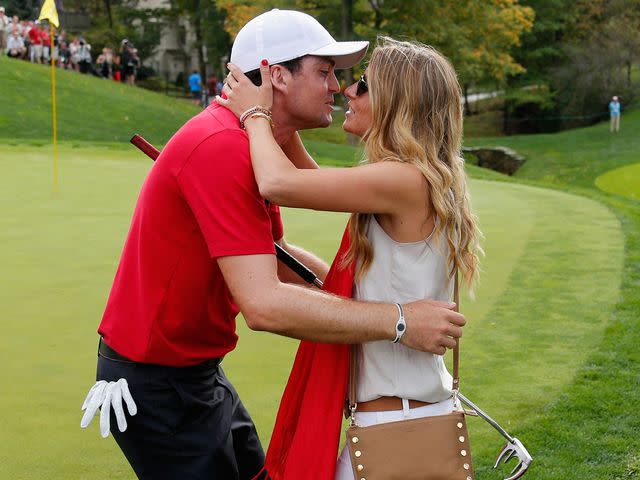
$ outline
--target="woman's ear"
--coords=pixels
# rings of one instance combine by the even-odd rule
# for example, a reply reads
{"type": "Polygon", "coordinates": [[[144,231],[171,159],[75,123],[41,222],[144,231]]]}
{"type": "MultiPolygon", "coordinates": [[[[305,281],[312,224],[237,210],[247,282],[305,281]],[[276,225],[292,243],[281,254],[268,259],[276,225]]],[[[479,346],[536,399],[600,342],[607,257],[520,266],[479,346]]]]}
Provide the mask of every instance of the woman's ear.
{"type": "Polygon", "coordinates": [[[270,67],[271,75],[271,80],[273,89],[278,91],[282,93],[286,93],[288,85],[292,75],[290,71],[286,68],[281,65],[276,64],[270,67]]]}

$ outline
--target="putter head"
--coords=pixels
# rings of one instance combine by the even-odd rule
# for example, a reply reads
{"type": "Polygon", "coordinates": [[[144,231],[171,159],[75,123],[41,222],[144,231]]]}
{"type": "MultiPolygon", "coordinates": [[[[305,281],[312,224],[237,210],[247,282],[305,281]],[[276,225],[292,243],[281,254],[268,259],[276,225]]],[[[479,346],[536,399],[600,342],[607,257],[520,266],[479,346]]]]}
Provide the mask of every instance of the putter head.
{"type": "Polygon", "coordinates": [[[529,466],[533,459],[522,443],[518,439],[514,437],[512,442],[508,442],[499,453],[494,466],[495,469],[502,461],[505,465],[510,459],[514,457],[518,459],[518,462],[507,478],[504,480],[516,480],[525,474],[529,467],[529,466]]]}

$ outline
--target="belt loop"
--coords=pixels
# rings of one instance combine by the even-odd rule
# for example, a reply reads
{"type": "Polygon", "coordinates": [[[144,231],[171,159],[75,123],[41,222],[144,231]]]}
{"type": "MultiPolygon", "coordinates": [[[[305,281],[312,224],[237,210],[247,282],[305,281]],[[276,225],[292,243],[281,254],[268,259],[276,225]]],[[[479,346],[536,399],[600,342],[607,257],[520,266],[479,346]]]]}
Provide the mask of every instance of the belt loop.
{"type": "Polygon", "coordinates": [[[402,398],[403,416],[405,418],[409,418],[410,416],[410,411],[409,400],[405,398],[402,398]]]}

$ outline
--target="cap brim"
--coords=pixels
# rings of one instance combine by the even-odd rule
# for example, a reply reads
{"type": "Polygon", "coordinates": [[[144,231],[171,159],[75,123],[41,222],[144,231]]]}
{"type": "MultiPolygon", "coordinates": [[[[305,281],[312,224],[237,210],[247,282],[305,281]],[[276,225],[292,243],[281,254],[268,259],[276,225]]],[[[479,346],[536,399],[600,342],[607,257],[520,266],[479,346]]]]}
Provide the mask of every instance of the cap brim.
{"type": "Polygon", "coordinates": [[[307,54],[311,55],[327,57],[331,57],[335,62],[335,69],[345,69],[353,67],[363,59],[367,51],[369,45],[369,41],[345,41],[343,42],[336,42],[320,48],[307,54]]]}

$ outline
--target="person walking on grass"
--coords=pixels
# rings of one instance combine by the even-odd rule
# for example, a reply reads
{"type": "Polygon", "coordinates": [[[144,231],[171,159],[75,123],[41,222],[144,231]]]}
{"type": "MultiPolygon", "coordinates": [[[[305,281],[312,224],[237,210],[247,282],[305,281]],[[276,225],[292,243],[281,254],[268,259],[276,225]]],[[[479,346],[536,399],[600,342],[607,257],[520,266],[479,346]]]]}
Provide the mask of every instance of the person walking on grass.
{"type": "Polygon", "coordinates": [[[194,70],[189,77],[188,80],[193,105],[201,105],[202,101],[202,80],[200,75],[198,71],[194,70]]]}
{"type": "MultiPolygon", "coordinates": [[[[309,266],[323,280],[328,275],[328,266],[313,254],[286,242],[278,203],[264,201],[254,178],[247,135],[233,112],[215,103],[187,122],[167,143],[144,182],[100,326],[96,383],[86,398],[81,426],[86,428],[100,406],[101,433],[108,436],[112,420],[118,423],[114,437],[139,479],[253,479],[263,467],[264,453],[254,425],[220,363],[237,345],[235,317],[241,311],[249,328],[294,338],[337,344],[395,340],[401,324],[406,347],[438,353],[452,346],[466,320],[447,302],[421,300],[405,303],[403,324],[394,303],[355,301],[305,287],[301,279],[276,260],[274,241],[309,266]],[[131,415],[124,415],[123,398],[131,415]]],[[[340,90],[334,69],[352,67],[364,57],[369,42],[337,42],[313,17],[296,11],[272,10],[251,20],[237,33],[230,59],[252,78],[260,79],[259,65],[265,57],[273,60],[271,77],[283,86],[272,107],[278,144],[292,151],[292,165],[301,169],[318,169],[311,157],[297,155],[298,130],[330,126],[334,97],[340,90]]]]}
{"type": "Polygon", "coordinates": [[[610,132],[615,133],[619,132],[620,126],[621,109],[621,105],[619,101],[618,96],[613,96],[611,101],[608,106],[610,115],[610,132]]]}

